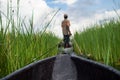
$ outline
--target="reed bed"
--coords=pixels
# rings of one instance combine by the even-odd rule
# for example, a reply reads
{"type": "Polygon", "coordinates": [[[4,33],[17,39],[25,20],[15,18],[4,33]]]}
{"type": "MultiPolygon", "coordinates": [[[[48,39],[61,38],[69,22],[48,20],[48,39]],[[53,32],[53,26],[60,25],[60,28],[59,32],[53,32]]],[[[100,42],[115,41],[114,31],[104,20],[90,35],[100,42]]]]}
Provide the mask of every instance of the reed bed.
{"type": "Polygon", "coordinates": [[[16,14],[17,16],[16,20],[13,15],[12,5],[9,0],[7,6],[7,14],[3,13],[5,12],[0,11],[0,78],[1,78],[20,68],[33,62],[41,59],[55,55],[57,53],[57,49],[56,45],[60,40],[60,39],[56,37],[53,33],[49,32],[50,33],[46,33],[46,31],[50,24],[53,19],[53,18],[57,13],[59,10],[54,12],[54,14],[50,21],[44,25],[39,26],[40,27],[42,26],[43,28],[42,30],[35,32],[34,29],[34,13],[28,21],[27,19],[27,24],[25,19],[21,19],[19,12],[19,1],[21,0],[17,0],[17,10],[16,14]]]}
{"type": "Polygon", "coordinates": [[[77,32],[76,33],[74,36],[74,41],[76,54],[77,53],[81,55],[84,55],[91,58],[92,59],[105,64],[108,65],[112,66],[118,69],[120,69],[120,48],[119,50],[120,46],[120,20],[118,19],[117,21],[113,20],[112,20],[109,22],[105,22],[104,24],[98,25],[97,24],[88,29],[84,29],[86,30],[82,32],[81,33],[77,32]]]}

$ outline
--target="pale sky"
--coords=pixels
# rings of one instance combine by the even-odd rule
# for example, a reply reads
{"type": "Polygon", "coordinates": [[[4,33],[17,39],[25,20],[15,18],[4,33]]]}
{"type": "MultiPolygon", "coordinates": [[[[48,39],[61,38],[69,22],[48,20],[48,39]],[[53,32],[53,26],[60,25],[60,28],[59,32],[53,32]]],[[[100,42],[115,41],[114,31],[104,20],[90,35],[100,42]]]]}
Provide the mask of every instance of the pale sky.
{"type": "MultiPolygon", "coordinates": [[[[44,25],[51,19],[54,14],[56,10],[60,9],[60,10],[54,18],[49,28],[47,29],[55,33],[56,35],[61,36],[62,36],[61,27],[61,22],[63,19],[63,15],[64,13],[68,14],[69,18],[68,18],[71,22],[71,28],[70,28],[72,32],[73,33],[77,31],[82,31],[90,25],[95,23],[98,22],[115,17],[117,17],[117,15],[114,10],[115,9],[119,15],[120,13],[120,0],[20,0],[20,17],[22,18],[26,17],[26,19],[32,18],[31,17],[32,13],[34,13],[34,29],[38,31],[42,28],[41,24],[44,25]]],[[[4,12],[4,14],[6,14],[7,6],[7,0],[2,0],[0,0],[0,11],[4,12]]],[[[13,15],[16,17],[16,13],[17,5],[16,6],[17,0],[8,0],[12,2],[12,7],[14,11],[13,15]]]]}

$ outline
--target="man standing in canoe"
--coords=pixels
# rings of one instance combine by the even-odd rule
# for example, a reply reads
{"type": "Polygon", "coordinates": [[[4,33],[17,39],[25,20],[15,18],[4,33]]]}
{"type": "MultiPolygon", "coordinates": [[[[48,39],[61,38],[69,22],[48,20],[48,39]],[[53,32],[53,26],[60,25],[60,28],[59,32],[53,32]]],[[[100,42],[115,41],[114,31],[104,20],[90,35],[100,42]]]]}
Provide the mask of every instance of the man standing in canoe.
{"type": "Polygon", "coordinates": [[[63,34],[64,38],[64,47],[66,48],[70,47],[69,42],[71,40],[68,38],[72,35],[70,29],[69,30],[70,25],[70,21],[68,19],[68,15],[66,14],[64,14],[64,19],[61,24],[63,34]]]}

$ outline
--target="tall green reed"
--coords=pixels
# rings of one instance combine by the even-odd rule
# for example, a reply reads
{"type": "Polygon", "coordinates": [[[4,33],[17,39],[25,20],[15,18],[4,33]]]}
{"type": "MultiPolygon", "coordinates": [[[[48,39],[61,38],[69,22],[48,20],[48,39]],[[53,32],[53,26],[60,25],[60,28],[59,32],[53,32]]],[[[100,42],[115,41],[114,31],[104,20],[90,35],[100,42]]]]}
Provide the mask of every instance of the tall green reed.
{"type": "Polygon", "coordinates": [[[59,41],[59,39],[52,33],[46,33],[46,30],[51,22],[53,18],[57,13],[59,10],[55,12],[53,17],[51,19],[46,25],[41,25],[45,27],[44,28],[43,30],[38,32],[34,32],[33,28],[34,26],[34,14],[32,14],[32,16],[28,23],[26,25],[25,20],[25,18],[23,19],[20,18],[19,9],[19,1],[21,0],[17,0],[17,20],[15,20],[13,15],[12,5],[10,1],[8,1],[7,8],[7,13],[5,16],[4,12],[2,12],[0,11],[0,45],[0,77],[2,77],[24,66],[34,61],[48,57],[55,55],[57,52],[57,47],[51,50],[49,50],[50,48],[55,46],[59,41]],[[2,19],[4,16],[6,19],[6,24],[3,24],[3,20],[2,19]],[[45,52],[48,51],[47,53],[45,52]]]}
{"type": "MultiPolygon", "coordinates": [[[[80,33],[76,32],[76,34],[74,36],[75,42],[76,40],[77,45],[74,46],[80,45],[78,46],[80,47],[76,47],[81,49],[81,53],[83,53],[85,55],[91,55],[89,56],[93,58],[93,59],[103,63],[107,65],[116,66],[117,63],[120,63],[119,61],[120,59],[120,53],[119,55],[120,51],[119,49],[120,45],[120,26],[119,28],[120,24],[120,20],[119,19],[116,21],[113,20],[108,23],[105,23],[101,25],[95,25],[91,28],[87,29],[84,31],[80,33]]],[[[76,51],[77,52],[79,52],[77,48],[76,51]]]]}

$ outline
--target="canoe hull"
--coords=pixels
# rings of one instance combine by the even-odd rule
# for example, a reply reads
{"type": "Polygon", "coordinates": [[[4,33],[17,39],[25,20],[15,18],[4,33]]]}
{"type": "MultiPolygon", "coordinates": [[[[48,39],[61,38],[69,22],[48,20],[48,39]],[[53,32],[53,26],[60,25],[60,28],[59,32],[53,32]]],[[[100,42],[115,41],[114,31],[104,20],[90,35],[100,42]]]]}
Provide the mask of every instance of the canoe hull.
{"type": "MultiPolygon", "coordinates": [[[[78,80],[120,80],[120,72],[117,70],[109,66],[104,65],[91,60],[80,57],[73,55],[71,56],[70,57],[71,61],[73,62],[76,68],[77,74],[76,73],[77,79],[78,80]]],[[[2,79],[3,80],[52,80],[52,76],[54,65],[54,63],[56,59],[56,57],[52,57],[50,58],[36,62],[29,65],[21,69],[16,71],[2,79]]],[[[63,69],[65,69],[64,66],[63,69]]],[[[62,54],[65,55],[67,54],[62,54]]],[[[58,71],[60,71],[59,69],[58,71]]],[[[61,80],[63,80],[62,78],[61,80]]],[[[65,59],[65,56],[64,57],[65,59]]]]}
{"type": "Polygon", "coordinates": [[[2,79],[3,80],[51,80],[52,76],[53,67],[55,59],[55,57],[53,57],[43,60],[41,60],[37,62],[31,64],[21,69],[16,71],[2,79]]]}
{"type": "Polygon", "coordinates": [[[103,64],[98,63],[94,61],[90,60],[80,57],[76,56],[72,56],[71,58],[76,66],[77,72],[77,76],[78,80],[120,80],[120,72],[113,68],[109,66],[107,66],[103,64]]]}

